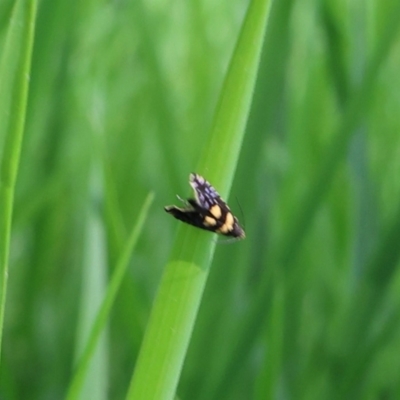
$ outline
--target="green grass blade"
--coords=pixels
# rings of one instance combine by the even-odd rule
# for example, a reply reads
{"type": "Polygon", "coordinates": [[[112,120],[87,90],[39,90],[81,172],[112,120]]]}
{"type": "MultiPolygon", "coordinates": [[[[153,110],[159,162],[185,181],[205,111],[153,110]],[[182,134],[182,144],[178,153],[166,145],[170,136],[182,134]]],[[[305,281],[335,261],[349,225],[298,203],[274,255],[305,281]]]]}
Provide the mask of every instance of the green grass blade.
{"type": "MultiPolygon", "coordinates": [[[[395,45],[399,32],[399,26],[395,17],[400,10],[400,2],[393,11],[379,42],[367,66],[365,74],[359,86],[349,99],[340,124],[331,144],[327,149],[321,166],[315,169],[315,175],[303,197],[296,201],[291,215],[288,219],[292,221],[287,230],[283,234],[278,243],[268,256],[267,265],[276,265],[278,269],[282,269],[287,274],[300,249],[303,241],[310,227],[315,215],[327,193],[338,170],[347,152],[349,143],[357,127],[361,124],[371,102],[371,98],[376,88],[378,75],[382,67],[390,55],[390,51],[395,45]]],[[[256,301],[239,328],[236,340],[237,345],[223,373],[219,389],[222,390],[239,370],[235,367],[248,355],[248,348],[249,338],[257,337],[260,333],[259,317],[270,300],[270,294],[268,290],[269,280],[265,280],[259,287],[256,301]]],[[[223,393],[212,387],[216,399],[220,398],[223,393]]]]}
{"type": "MultiPolygon", "coordinates": [[[[89,189],[84,208],[83,216],[83,263],[79,299],[79,309],[75,343],[75,351],[76,361],[78,361],[87,345],[89,337],[105,296],[108,283],[109,259],[105,225],[103,215],[96,206],[97,192],[95,177],[97,172],[94,167],[89,177],[90,181],[89,189]]],[[[108,326],[107,322],[100,334],[86,370],[84,382],[79,394],[79,399],[95,398],[99,400],[107,400],[107,393],[109,386],[109,356],[110,352],[109,343],[108,326]]]]}
{"type": "Polygon", "coordinates": [[[154,196],[151,192],[147,197],[139,213],[138,220],[129,237],[125,248],[119,260],[111,278],[106,294],[93,326],[88,340],[86,346],[78,363],[75,374],[68,391],[66,398],[70,400],[79,398],[80,393],[89,365],[91,359],[93,355],[101,333],[107,322],[111,308],[119,289],[128,266],[131,255],[141,232],[148,213],[149,208],[153,201],[154,196]]]}
{"type": "MultiPolygon", "coordinates": [[[[212,235],[188,226],[180,225],[170,261],[166,267],[153,308],[127,397],[129,399],[172,399],[174,395],[208,273],[215,246],[212,235]]],[[[212,130],[197,172],[205,175],[216,187],[223,197],[227,197],[233,178],[244,134],[244,130],[251,102],[270,4],[269,0],[254,0],[250,4],[223,87],[212,130]]]]}
{"type": "Polygon", "coordinates": [[[16,2],[13,10],[0,65],[0,92],[2,97],[0,106],[1,120],[0,136],[5,138],[1,162],[0,179],[0,347],[2,339],[6,297],[11,227],[15,187],[25,122],[31,62],[34,34],[37,4],[35,0],[29,1],[22,0],[16,2]]]}
{"type": "Polygon", "coordinates": [[[357,295],[349,307],[349,319],[353,324],[348,323],[349,328],[346,333],[350,351],[354,354],[354,362],[349,364],[344,363],[343,368],[347,373],[347,377],[341,384],[340,390],[345,393],[353,387],[359,387],[360,376],[365,376],[368,366],[381,348],[379,342],[380,336],[384,336],[384,332],[390,332],[399,322],[398,313],[391,318],[387,318],[388,323],[384,325],[378,335],[374,330],[374,325],[381,316],[387,296],[388,285],[393,282],[400,256],[400,248],[397,241],[400,236],[400,203],[395,213],[383,230],[382,238],[371,257],[366,270],[366,278],[358,287],[357,295]],[[374,332],[373,339],[364,332],[374,332]]]}

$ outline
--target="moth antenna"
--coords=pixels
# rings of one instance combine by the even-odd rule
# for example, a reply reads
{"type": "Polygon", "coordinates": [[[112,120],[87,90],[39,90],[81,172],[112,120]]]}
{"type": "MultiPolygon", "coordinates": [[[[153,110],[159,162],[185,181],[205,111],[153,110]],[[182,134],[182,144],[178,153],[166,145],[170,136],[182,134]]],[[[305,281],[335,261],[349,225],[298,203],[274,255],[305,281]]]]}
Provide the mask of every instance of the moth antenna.
{"type": "Polygon", "coordinates": [[[237,197],[235,195],[235,198],[240,210],[243,223],[243,228],[245,231],[246,226],[243,210],[237,197]]]}

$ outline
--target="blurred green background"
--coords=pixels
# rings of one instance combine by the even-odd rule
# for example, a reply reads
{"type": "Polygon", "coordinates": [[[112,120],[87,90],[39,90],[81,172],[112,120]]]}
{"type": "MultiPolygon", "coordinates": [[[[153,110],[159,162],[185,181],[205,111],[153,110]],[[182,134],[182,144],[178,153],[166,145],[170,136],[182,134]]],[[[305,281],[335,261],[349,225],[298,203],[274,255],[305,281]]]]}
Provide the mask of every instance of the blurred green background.
{"type": "MultiPolygon", "coordinates": [[[[246,241],[218,246],[178,388],[180,400],[249,399],[400,399],[400,278],[398,272],[400,244],[400,43],[394,18],[398,18],[398,1],[392,0],[275,0],[272,7],[253,104],[229,204],[246,227],[246,241]]],[[[243,0],[177,0],[93,1],[42,0],[39,4],[27,119],[16,192],[0,385],[1,399],[59,399],[65,396],[87,329],[146,195],[153,190],[156,197],[115,304],[87,384],[86,399],[124,399],[156,290],[179,223],[164,212],[162,206],[176,202],[175,194],[189,195],[188,174],[194,170],[210,128],[215,105],[248,2],[243,0]]],[[[0,50],[11,13],[12,1],[0,2],[0,50]]]]}

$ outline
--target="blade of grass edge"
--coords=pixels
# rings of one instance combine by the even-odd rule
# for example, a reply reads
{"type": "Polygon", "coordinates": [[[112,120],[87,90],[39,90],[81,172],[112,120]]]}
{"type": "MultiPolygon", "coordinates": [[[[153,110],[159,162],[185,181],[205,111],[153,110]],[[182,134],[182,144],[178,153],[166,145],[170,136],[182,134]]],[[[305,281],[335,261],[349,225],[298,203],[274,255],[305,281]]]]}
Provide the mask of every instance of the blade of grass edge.
{"type": "Polygon", "coordinates": [[[128,264],[147,217],[149,208],[153,201],[154,197],[154,193],[149,193],[138,215],[138,219],[127,241],[125,248],[120,256],[116,267],[111,278],[103,301],[97,315],[81,357],[77,365],[75,374],[69,387],[66,399],[70,400],[79,398],[82,387],[90,361],[94,353],[101,333],[107,322],[108,317],[128,266],[128,264]]]}
{"type": "Polygon", "coordinates": [[[1,349],[5,309],[11,229],[15,186],[25,123],[32,53],[34,37],[37,4],[35,0],[28,1],[20,0],[15,3],[8,30],[0,66],[0,92],[3,97],[1,106],[2,122],[5,138],[0,170],[0,308],[0,355],[1,349]]]}
{"type": "MultiPolygon", "coordinates": [[[[170,260],[165,269],[150,317],[145,335],[127,395],[127,399],[173,399],[208,273],[215,247],[215,242],[210,234],[183,224],[180,224],[170,260]]],[[[244,134],[244,130],[251,103],[265,30],[270,8],[270,0],[253,0],[249,6],[222,90],[218,107],[215,114],[214,125],[200,162],[198,173],[205,172],[208,179],[216,186],[223,197],[227,197],[233,178],[244,134]]]]}

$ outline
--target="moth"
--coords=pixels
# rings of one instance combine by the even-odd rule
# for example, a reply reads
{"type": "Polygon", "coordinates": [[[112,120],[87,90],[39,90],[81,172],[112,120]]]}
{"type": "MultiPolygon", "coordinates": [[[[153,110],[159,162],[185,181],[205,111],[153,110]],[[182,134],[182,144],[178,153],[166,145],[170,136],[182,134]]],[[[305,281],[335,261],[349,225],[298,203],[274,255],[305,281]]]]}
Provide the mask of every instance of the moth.
{"type": "Polygon", "coordinates": [[[232,213],[229,207],[210,183],[201,176],[195,173],[191,173],[189,177],[189,183],[194,192],[194,199],[184,200],[177,196],[184,204],[183,209],[174,205],[164,207],[165,211],[169,213],[179,220],[196,227],[202,229],[220,234],[240,240],[245,238],[245,233],[243,229],[239,224],[238,220],[232,213]]]}

